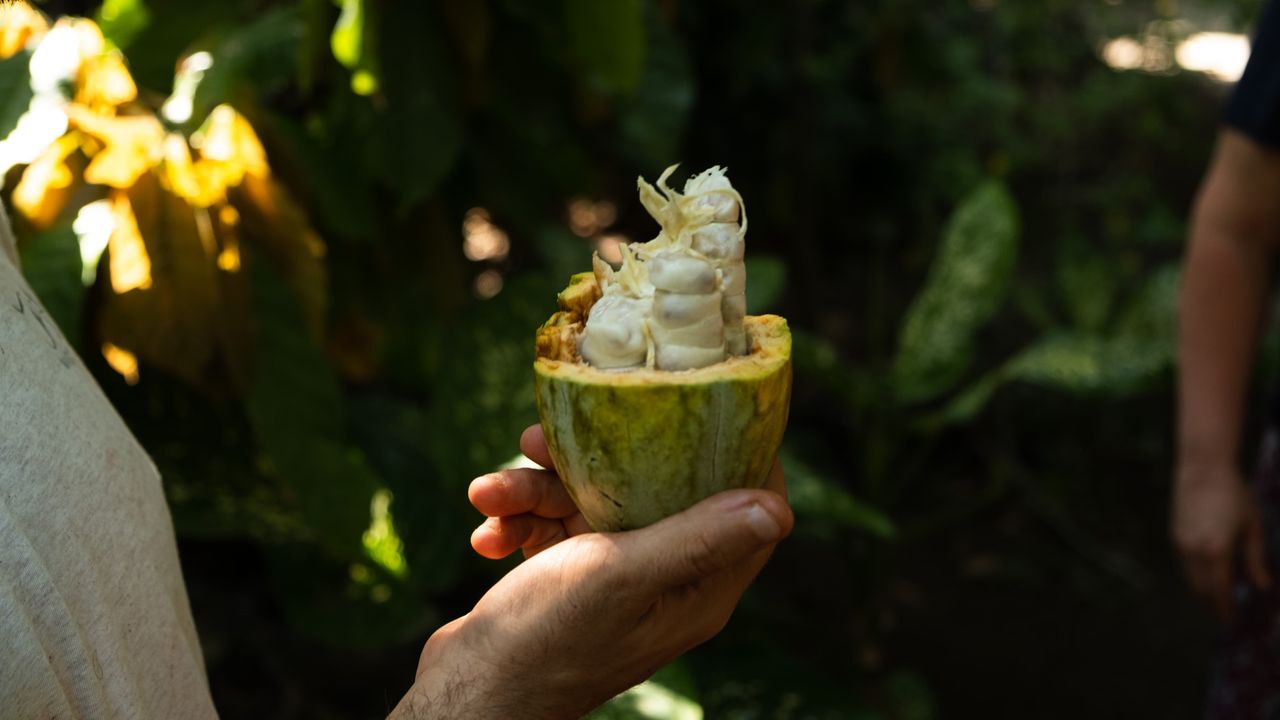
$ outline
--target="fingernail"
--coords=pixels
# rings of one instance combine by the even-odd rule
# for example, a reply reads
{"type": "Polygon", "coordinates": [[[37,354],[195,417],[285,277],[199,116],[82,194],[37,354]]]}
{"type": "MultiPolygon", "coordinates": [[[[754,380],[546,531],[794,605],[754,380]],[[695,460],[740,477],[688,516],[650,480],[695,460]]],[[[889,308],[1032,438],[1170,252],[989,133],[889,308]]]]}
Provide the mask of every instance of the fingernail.
{"type": "Polygon", "coordinates": [[[747,510],[745,518],[748,524],[761,541],[768,542],[774,542],[782,537],[782,528],[780,524],[770,513],[757,503],[752,503],[747,510]]]}

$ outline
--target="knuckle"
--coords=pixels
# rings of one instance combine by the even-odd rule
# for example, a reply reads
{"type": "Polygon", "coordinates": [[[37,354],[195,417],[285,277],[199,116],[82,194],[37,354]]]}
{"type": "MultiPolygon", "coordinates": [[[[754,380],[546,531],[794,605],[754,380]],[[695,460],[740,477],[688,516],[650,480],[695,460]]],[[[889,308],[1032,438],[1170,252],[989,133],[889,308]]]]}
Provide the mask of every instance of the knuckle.
{"type": "Polygon", "coordinates": [[[705,533],[699,532],[694,535],[686,547],[685,564],[699,576],[706,576],[714,573],[724,566],[722,559],[723,552],[705,533]]]}
{"type": "Polygon", "coordinates": [[[513,548],[519,548],[527,544],[534,531],[532,524],[524,517],[518,516],[514,517],[505,517],[500,519],[502,534],[513,548]]]}

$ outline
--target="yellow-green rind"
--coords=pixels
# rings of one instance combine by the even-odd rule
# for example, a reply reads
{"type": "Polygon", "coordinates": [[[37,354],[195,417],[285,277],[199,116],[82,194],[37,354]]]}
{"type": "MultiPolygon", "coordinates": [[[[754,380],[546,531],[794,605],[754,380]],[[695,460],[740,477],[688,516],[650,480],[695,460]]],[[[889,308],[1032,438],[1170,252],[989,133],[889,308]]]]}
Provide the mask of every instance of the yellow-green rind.
{"type": "Polygon", "coordinates": [[[780,445],[788,416],[791,384],[791,337],[785,320],[776,316],[748,317],[746,326],[753,343],[753,354],[705,368],[675,373],[654,370],[604,371],[576,362],[539,357],[535,362],[535,382],[540,419],[558,474],[590,525],[599,532],[640,528],[680,511],[719,491],[763,486],[780,445]]]}

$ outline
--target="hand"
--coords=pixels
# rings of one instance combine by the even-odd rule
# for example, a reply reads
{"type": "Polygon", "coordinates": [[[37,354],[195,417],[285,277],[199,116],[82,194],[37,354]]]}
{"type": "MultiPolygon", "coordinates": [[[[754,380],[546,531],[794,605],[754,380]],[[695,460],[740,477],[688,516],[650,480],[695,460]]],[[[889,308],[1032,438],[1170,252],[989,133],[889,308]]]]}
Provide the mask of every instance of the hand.
{"type": "MultiPolygon", "coordinates": [[[[485,557],[500,557],[522,548],[528,558],[488,591],[471,612],[436,631],[424,648],[415,685],[392,716],[398,718],[575,718],[642,680],[686,651],[717,634],[727,622],[740,597],[793,523],[779,463],[774,464],[766,490],[736,490],[715,495],[690,509],[643,529],[620,533],[591,533],[552,471],[510,470],[476,479],[469,492],[474,505],[491,517],[472,536],[473,547],[485,557]]],[[[521,449],[535,462],[552,467],[540,429],[534,426],[521,437],[521,449]]]]}
{"type": "Polygon", "coordinates": [[[1230,623],[1233,610],[1232,588],[1234,583],[1237,552],[1242,555],[1247,576],[1258,588],[1269,588],[1271,580],[1266,564],[1264,538],[1259,511],[1253,496],[1234,467],[1221,465],[1204,467],[1183,465],[1178,470],[1173,501],[1172,532],[1175,545],[1181,554],[1186,573],[1194,591],[1209,604],[1224,623],[1230,623]]]}
{"type": "MultiPolygon", "coordinates": [[[[527,559],[544,549],[569,538],[592,531],[553,471],[524,468],[486,475],[474,480],[468,492],[470,501],[488,519],[472,533],[471,544],[477,553],[489,559],[500,559],[520,548],[527,559]]],[[[521,452],[545,469],[554,467],[541,427],[536,425],[527,428],[520,438],[521,452]]]]}

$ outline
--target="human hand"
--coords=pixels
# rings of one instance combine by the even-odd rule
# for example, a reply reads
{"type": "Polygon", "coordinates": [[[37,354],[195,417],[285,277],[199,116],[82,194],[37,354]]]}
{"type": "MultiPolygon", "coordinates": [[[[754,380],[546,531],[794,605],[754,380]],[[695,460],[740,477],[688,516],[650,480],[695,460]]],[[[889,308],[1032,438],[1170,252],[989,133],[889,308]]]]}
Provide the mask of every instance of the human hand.
{"type": "MultiPolygon", "coordinates": [[[[485,557],[501,557],[522,548],[528,558],[490,589],[471,612],[436,631],[423,651],[416,684],[397,709],[394,718],[575,718],[645,678],[686,651],[717,634],[727,622],[740,597],[793,523],[780,464],[775,463],[766,489],[722,492],[683,512],[643,529],[620,533],[591,533],[552,471],[511,470],[477,479],[469,492],[473,503],[490,517],[472,536],[473,547],[485,557]]],[[[552,467],[539,427],[523,434],[520,447],[534,462],[552,467]]]]}
{"type": "MultiPolygon", "coordinates": [[[[592,531],[553,471],[530,468],[520,468],[484,475],[472,482],[468,494],[472,505],[488,518],[472,533],[471,544],[477,553],[489,559],[502,559],[519,548],[528,559],[542,550],[566,539],[592,531]]],[[[523,431],[520,440],[521,452],[543,468],[554,468],[541,427],[534,425],[523,431]]]]}
{"type": "Polygon", "coordinates": [[[1195,593],[1206,601],[1224,624],[1231,621],[1233,610],[1232,588],[1234,583],[1237,553],[1242,556],[1246,575],[1258,588],[1269,588],[1271,580],[1266,563],[1264,538],[1259,511],[1255,499],[1235,467],[1227,464],[1217,464],[1205,466],[1182,463],[1177,470],[1172,511],[1172,534],[1174,543],[1181,555],[1185,571],[1195,593]]]}

